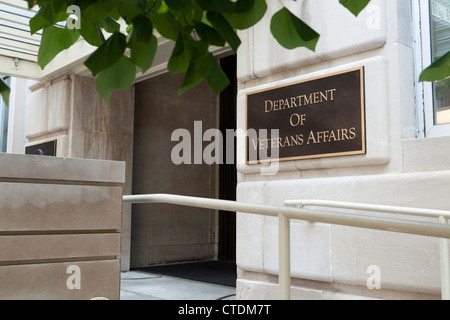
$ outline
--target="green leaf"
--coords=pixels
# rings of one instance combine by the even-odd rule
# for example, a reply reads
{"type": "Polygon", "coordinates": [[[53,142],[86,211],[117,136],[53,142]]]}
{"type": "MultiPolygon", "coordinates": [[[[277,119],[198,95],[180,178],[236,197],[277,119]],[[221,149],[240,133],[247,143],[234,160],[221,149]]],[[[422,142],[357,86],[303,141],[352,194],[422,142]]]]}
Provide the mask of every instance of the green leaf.
{"type": "Polygon", "coordinates": [[[52,9],[48,6],[45,7],[42,7],[34,17],[30,19],[29,23],[30,27],[30,31],[32,35],[36,33],[38,31],[44,28],[53,24],[52,20],[54,19],[51,16],[49,21],[49,19],[45,12],[46,10],[50,10],[52,9]]]}
{"type": "Polygon", "coordinates": [[[95,77],[99,72],[109,67],[120,59],[123,55],[126,48],[126,36],[119,32],[115,32],[99,47],[91,55],[85,62],[85,64],[89,69],[95,77]]]}
{"type": "Polygon", "coordinates": [[[196,67],[195,63],[192,63],[189,67],[187,71],[183,80],[183,82],[179,90],[178,95],[182,95],[183,93],[196,86],[203,81],[203,78],[196,71],[196,67]]]}
{"type": "Polygon", "coordinates": [[[196,60],[208,52],[209,44],[205,42],[201,41],[196,41],[188,39],[185,39],[185,46],[191,60],[196,60]]]}
{"type": "Polygon", "coordinates": [[[101,45],[103,41],[102,42],[102,38],[100,35],[100,31],[97,26],[90,22],[85,20],[83,20],[83,24],[81,29],[80,30],[81,36],[90,44],[97,47],[101,45]]]}
{"type": "Polygon", "coordinates": [[[28,8],[31,9],[35,6],[36,2],[35,4],[35,0],[26,0],[28,4],[28,8]]]}
{"type": "Polygon", "coordinates": [[[203,41],[209,43],[209,44],[221,47],[225,45],[225,41],[218,32],[217,30],[201,22],[196,22],[195,25],[195,29],[200,37],[203,41]]]}
{"type": "Polygon", "coordinates": [[[243,30],[249,28],[254,25],[262,19],[267,11],[267,7],[266,0],[255,0],[253,5],[249,11],[243,12],[236,10],[236,12],[232,14],[224,14],[224,15],[230,23],[232,27],[236,29],[243,30]]]}
{"type": "Polygon", "coordinates": [[[123,2],[123,0],[97,0],[97,4],[105,10],[105,11],[110,12],[116,9],[119,4],[123,2]]]}
{"type": "Polygon", "coordinates": [[[427,68],[421,73],[419,81],[423,82],[426,81],[430,82],[439,81],[443,80],[450,77],[450,51],[444,55],[436,60],[427,68]]]}
{"type": "Polygon", "coordinates": [[[197,4],[205,11],[213,11],[221,13],[232,13],[235,11],[236,5],[232,1],[228,0],[196,0],[197,4]]]}
{"type": "Polygon", "coordinates": [[[41,43],[38,54],[38,62],[41,68],[43,69],[62,51],[72,46],[78,39],[80,35],[79,30],[75,29],[70,30],[70,29],[53,26],[49,26],[44,29],[41,40],[41,43]]]}
{"type": "Polygon", "coordinates": [[[10,89],[8,85],[2,80],[4,79],[0,79],[0,93],[2,97],[3,100],[8,107],[9,105],[10,89]]]}
{"type": "Polygon", "coordinates": [[[233,28],[224,16],[220,13],[212,11],[208,11],[206,16],[208,20],[212,25],[219,33],[225,41],[226,40],[236,54],[237,50],[241,43],[240,39],[233,28]]]}
{"type": "Polygon", "coordinates": [[[361,11],[367,6],[370,1],[371,0],[340,0],[339,2],[351,12],[356,16],[358,16],[361,11]]]}
{"type": "Polygon", "coordinates": [[[141,15],[140,15],[133,19],[133,30],[130,36],[130,43],[137,41],[149,42],[152,39],[153,35],[153,26],[151,20],[141,15]]]}
{"type": "Polygon", "coordinates": [[[253,8],[255,1],[256,0],[237,0],[235,3],[235,7],[234,12],[237,13],[245,13],[249,11],[249,10],[253,8]]]}
{"type": "Polygon", "coordinates": [[[129,58],[122,56],[118,61],[108,68],[99,73],[96,80],[96,87],[97,91],[104,100],[109,103],[112,92],[116,90],[124,90],[130,88],[133,84],[135,80],[136,74],[136,68],[129,58]]]}
{"type": "MultiPolygon", "coordinates": [[[[64,13],[65,15],[68,5],[66,0],[46,0],[44,1],[39,1],[42,2],[46,2],[50,4],[54,13],[55,13],[55,16],[60,16],[64,13]]],[[[58,21],[62,21],[60,20],[55,20],[58,21]]]]}
{"type": "Polygon", "coordinates": [[[130,47],[131,51],[130,57],[132,62],[140,68],[141,68],[143,73],[144,73],[150,68],[152,64],[157,50],[158,44],[157,38],[154,35],[150,40],[146,42],[142,41],[138,41],[134,42],[132,46],[130,47]]]}
{"type": "Polygon", "coordinates": [[[230,83],[229,79],[220,66],[216,59],[212,54],[208,52],[197,61],[195,65],[195,70],[198,75],[204,78],[213,91],[218,94],[226,88],[230,83]]]}
{"type": "Polygon", "coordinates": [[[194,1],[191,3],[193,4],[193,8],[191,12],[191,16],[193,21],[202,21],[205,15],[205,13],[198,4],[194,1]]]}
{"type": "Polygon", "coordinates": [[[175,73],[186,72],[189,67],[189,57],[187,52],[184,48],[184,41],[182,37],[179,37],[175,43],[175,47],[174,47],[171,55],[167,64],[167,68],[171,73],[175,73]]]}
{"type": "Polygon", "coordinates": [[[165,2],[170,9],[177,11],[182,11],[193,8],[191,1],[192,0],[165,0],[165,2]]]}
{"type": "Polygon", "coordinates": [[[55,12],[53,4],[43,4],[38,12],[34,17],[30,19],[29,23],[30,29],[30,34],[34,34],[38,31],[46,27],[58,23],[56,22],[64,21],[68,19],[69,15],[66,11],[61,11],[55,12]]]}
{"type": "Polygon", "coordinates": [[[97,25],[100,26],[102,25],[104,20],[109,16],[109,13],[104,9],[96,3],[95,3],[88,6],[81,11],[82,21],[88,20],[88,21],[97,25]]]}
{"type": "Polygon", "coordinates": [[[164,13],[162,14],[158,14],[153,17],[152,20],[154,26],[161,35],[166,38],[172,40],[176,41],[177,40],[180,29],[180,27],[176,20],[168,13],[164,13]]]}
{"type": "Polygon", "coordinates": [[[300,47],[305,47],[313,51],[314,51],[320,36],[320,35],[301,20],[291,13],[287,8],[283,8],[273,15],[270,27],[272,34],[279,43],[279,44],[288,49],[292,49],[300,47]]]}
{"type": "Polygon", "coordinates": [[[161,5],[157,11],[159,13],[167,13],[169,8],[168,7],[166,3],[164,2],[166,1],[161,1],[162,3],[161,5]]]}
{"type": "Polygon", "coordinates": [[[183,37],[179,36],[176,42],[167,66],[168,70],[172,73],[180,73],[185,72],[188,70],[190,62],[190,58],[188,50],[185,47],[185,43],[183,37]]]}
{"type": "Polygon", "coordinates": [[[102,24],[101,24],[106,32],[110,33],[119,32],[120,30],[120,24],[110,17],[107,17],[103,22],[102,24]]]}
{"type": "Polygon", "coordinates": [[[140,0],[126,0],[119,4],[118,9],[121,16],[128,24],[131,23],[134,18],[140,14],[143,14],[143,11],[140,5],[140,0]]]}

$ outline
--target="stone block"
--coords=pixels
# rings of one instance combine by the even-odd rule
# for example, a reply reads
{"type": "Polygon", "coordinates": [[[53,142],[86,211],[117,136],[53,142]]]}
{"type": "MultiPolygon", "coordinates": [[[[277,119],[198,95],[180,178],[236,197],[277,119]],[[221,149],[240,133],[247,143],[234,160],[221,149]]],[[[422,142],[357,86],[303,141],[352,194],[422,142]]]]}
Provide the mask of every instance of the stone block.
{"type": "MultiPolygon", "coordinates": [[[[345,288],[351,292],[359,288],[366,288],[370,266],[378,266],[381,271],[381,289],[392,290],[405,297],[414,292],[433,296],[440,295],[439,238],[368,229],[291,220],[291,271],[294,278],[334,283],[338,285],[350,285],[353,289],[345,288]]],[[[411,173],[306,179],[239,183],[240,200],[253,194],[262,194],[265,198],[255,199],[257,203],[283,205],[285,200],[302,199],[319,199],[447,210],[450,205],[447,195],[450,191],[450,171],[444,171],[411,173]]],[[[248,233],[240,241],[237,259],[238,266],[241,270],[273,275],[278,275],[278,219],[243,214],[238,220],[237,235],[248,233]],[[251,259],[258,252],[264,252],[262,259],[251,259]],[[248,239],[256,239],[258,246],[253,245],[252,241],[244,241],[248,239]],[[251,228],[251,238],[247,236],[251,228]]],[[[425,218],[374,212],[370,213],[351,210],[350,213],[367,214],[381,218],[392,218],[422,221],[437,222],[437,218],[425,218]]],[[[336,212],[349,212],[348,210],[328,208],[324,210],[336,212]]],[[[376,290],[366,290],[363,295],[376,295],[376,290]]]]}
{"type": "Polygon", "coordinates": [[[27,116],[26,136],[29,140],[37,137],[41,137],[48,134],[68,130],[70,125],[70,102],[72,82],[67,76],[63,76],[52,82],[51,85],[40,87],[29,95],[27,109],[27,116]]]}
{"type": "Polygon", "coordinates": [[[98,234],[82,234],[54,234],[38,235],[34,234],[10,235],[0,235],[0,265],[3,263],[10,264],[37,261],[41,262],[50,261],[57,259],[69,259],[73,260],[86,259],[113,259],[120,256],[120,233],[98,234]]]}
{"type": "Polygon", "coordinates": [[[120,264],[119,260],[107,260],[103,261],[76,261],[56,263],[0,266],[0,300],[87,300],[99,297],[103,297],[112,300],[116,300],[120,299],[120,264]],[[68,278],[75,274],[68,267],[75,266],[79,267],[80,285],[80,289],[71,289],[67,286],[67,282],[72,280],[68,278]]]}
{"type": "Polygon", "coordinates": [[[13,300],[42,300],[53,299],[62,300],[91,299],[97,297],[112,299],[120,299],[120,269],[121,247],[122,205],[123,186],[125,179],[125,164],[116,162],[60,158],[52,157],[0,154],[0,299],[13,300]],[[78,285],[73,286],[72,280],[78,285]]]}
{"type": "Polygon", "coordinates": [[[0,154],[0,181],[35,181],[46,182],[58,181],[66,183],[70,181],[74,183],[116,185],[122,185],[125,181],[125,162],[77,159],[49,157],[42,158],[37,156],[29,155],[0,154]]]}
{"type": "Polygon", "coordinates": [[[332,2],[325,0],[301,1],[283,3],[290,11],[301,19],[321,35],[315,53],[305,48],[300,48],[288,50],[279,45],[270,32],[270,17],[281,8],[281,3],[274,1],[268,3],[268,11],[263,19],[251,29],[241,32],[240,35],[248,42],[240,51],[238,57],[238,80],[245,82],[255,78],[261,78],[281,72],[339,58],[382,47],[387,42],[387,27],[386,0],[374,0],[357,18],[337,2],[332,2]],[[253,56],[253,64],[249,63],[247,56],[253,56]],[[257,52],[262,52],[265,54],[253,54],[257,52]]]}
{"type": "Polygon", "coordinates": [[[0,231],[5,232],[19,231],[24,232],[36,231],[89,230],[117,230],[121,228],[122,192],[122,187],[79,186],[71,185],[11,183],[0,183],[0,206],[1,210],[0,221],[0,231]]]}

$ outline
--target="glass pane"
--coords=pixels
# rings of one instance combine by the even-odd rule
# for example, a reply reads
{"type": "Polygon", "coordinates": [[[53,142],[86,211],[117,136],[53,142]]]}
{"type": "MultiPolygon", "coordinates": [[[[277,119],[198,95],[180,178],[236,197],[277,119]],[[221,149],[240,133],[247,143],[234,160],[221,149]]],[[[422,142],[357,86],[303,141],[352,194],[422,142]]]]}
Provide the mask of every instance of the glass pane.
{"type": "MultiPolygon", "coordinates": [[[[450,51],[450,0],[430,0],[431,26],[431,31],[432,57],[435,59],[450,51]]],[[[446,79],[433,85],[434,97],[435,124],[441,124],[450,123],[450,79],[446,79]]]]}

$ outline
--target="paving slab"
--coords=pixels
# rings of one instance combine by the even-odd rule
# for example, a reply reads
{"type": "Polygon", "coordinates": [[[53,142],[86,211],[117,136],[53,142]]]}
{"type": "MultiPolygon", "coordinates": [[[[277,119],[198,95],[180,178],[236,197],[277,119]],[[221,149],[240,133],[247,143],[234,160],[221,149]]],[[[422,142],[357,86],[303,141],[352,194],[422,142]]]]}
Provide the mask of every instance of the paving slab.
{"type": "Polygon", "coordinates": [[[123,300],[236,300],[236,288],[214,284],[177,278],[147,273],[132,271],[121,273],[121,286],[120,299],[123,300]]]}

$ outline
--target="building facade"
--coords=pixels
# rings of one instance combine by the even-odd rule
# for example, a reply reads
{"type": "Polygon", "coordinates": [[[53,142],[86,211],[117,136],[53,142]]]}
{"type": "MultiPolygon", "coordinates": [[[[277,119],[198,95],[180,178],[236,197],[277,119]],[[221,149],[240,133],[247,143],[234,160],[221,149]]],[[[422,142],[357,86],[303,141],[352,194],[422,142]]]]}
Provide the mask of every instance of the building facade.
{"type": "MultiPolygon", "coordinates": [[[[238,98],[238,126],[243,127],[245,123],[244,105],[247,93],[363,66],[365,71],[366,154],[349,156],[280,162],[276,175],[262,176],[258,165],[239,165],[238,200],[269,204],[281,204],[290,199],[320,199],[444,209],[449,206],[443,197],[448,187],[448,155],[445,147],[450,141],[445,133],[446,121],[439,122],[449,104],[448,81],[434,86],[417,82],[419,71],[436,56],[449,50],[449,6],[445,1],[401,1],[373,1],[356,19],[339,6],[319,1],[292,4],[292,10],[316,28],[319,33],[325,35],[321,40],[315,53],[302,49],[286,51],[277,46],[266,31],[269,21],[265,21],[243,34],[245,46],[238,55],[238,76],[240,87],[238,98]],[[440,84],[448,89],[439,91],[440,84]]],[[[413,297],[439,294],[438,240],[314,223],[297,222],[292,225],[292,272],[295,277],[293,295],[297,297],[339,297],[347,295],[378,297],[413,297]],[[372,266],[378,266],[381,273],[381,290],[371,290],[365,286],[372,266]]],[[[277,248],[273,240],[277,233],[277,221],[272,219],[238,215],[237,258],[240,274],[238,281],[239,296],[247,298],[273,298],[276,286],[273,281],[277,271],[277,248]]],[[[242,140],[238,153],[244,163],[242,140]]]]}
{"type": "MultiPolygon", "coordinates": [[[[276,1],[268,1],[268,15],[253,28],[238,32],[243,42],[235,58],[227,50],[216,53],[233,81],[229,89],[218,97],[204,84],[178,97],[177,92],[181,78],[166,73],[167,51],[174,45],[162,40],[153,68],[139,79],[132,89],[115,93],[107,106],[95,91],[95,83],[79,65],[63,73],[32,85],[26,103],[26,146],[57,140],[56,156],[127,161],[126,194],[168,193],[235,200],[260,204],[283,205],[286,200],[305,199],[333,200],[449,210],[450,201],[446,195],[450,190],[450,118],[447,111],[450,106],[449,80],[434,84],[418,82],[419,74],[435,58],[450,50],[450,6],[446,0],[373,0],[359,16],[355,17],[338,3],[324,0],[285,2],[287,7],[322,35],[315,52],[304,49],[284,50],[270,35],[270,13],[275,13],[281,5],[276,1]],[[295,157],[267,163],[249,163],[247,157],[249,144],[244,135],[250,118],[248,96],[345,73],[350,70],[362,70],[363,152],[328,156],[322,151],[311,157],[295,157]],[[239,134],[226,140],[221,164],[210,148],[214,131],[207,129],[233,130],[239,134]],[[181,148],[189,135],[191,149],[181,148]]],[[[440,297],[439,239],[302,221],[291,221],[292,297],[296,299],[344,299],[351,298],[424,299],[440,297]],[[375,289],[367,284],[375,269],[379,274],[379,284],[375,289]]],[[[237,213],[236,221],[226,213],[165,205],[137,205],[124,208],[122,227],[122,269],[177,262],[218,259],[237,262],[237,297],[241,299],[270,299],[278,296],[278,220],[273,218],[237,213]]],[[[272,116],[281,117],[293,107],[292,103],[272,116]]],[[[312,115],[323,116],[319,108],[312,115]]],[[[317,143],[326,139],[314,136],[317,143]]],[[[297,127],[302,118],[298,113],[297,127]]],[[[315,109],[324,106],[317,102],[315,109]]]]}

